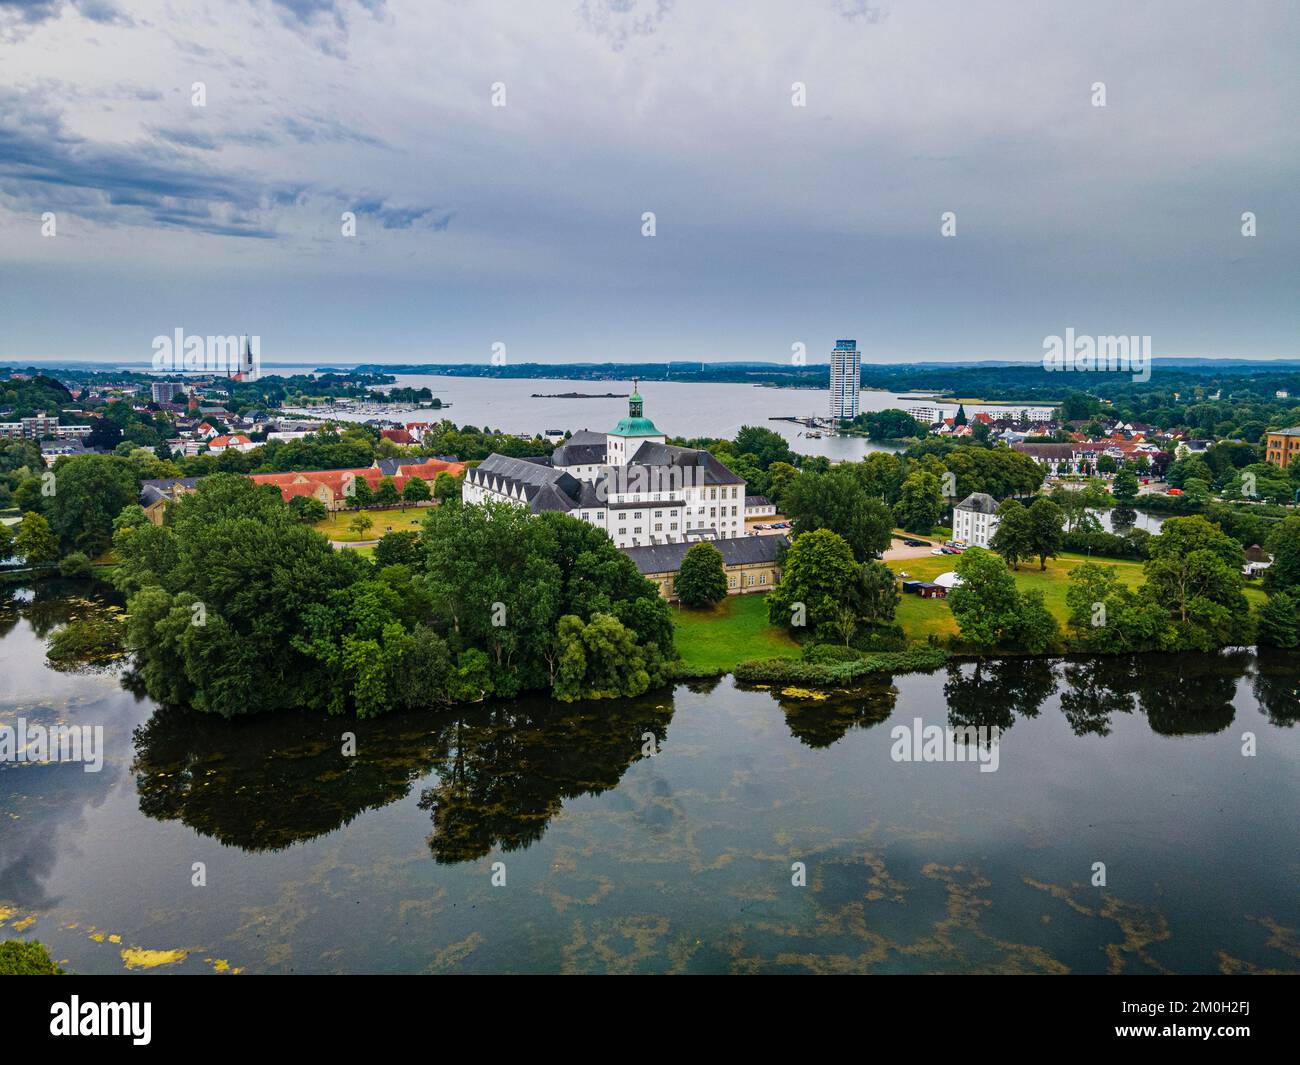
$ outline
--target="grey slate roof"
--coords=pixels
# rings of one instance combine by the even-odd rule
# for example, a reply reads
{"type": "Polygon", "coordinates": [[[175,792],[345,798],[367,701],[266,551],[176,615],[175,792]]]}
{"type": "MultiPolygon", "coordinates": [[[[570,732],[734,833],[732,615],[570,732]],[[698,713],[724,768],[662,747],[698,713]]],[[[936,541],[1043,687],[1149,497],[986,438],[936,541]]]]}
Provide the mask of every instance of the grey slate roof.
{"type": "MultiPolygon", "coordinates": [[[[785,536],[748,536],[707,541],[720,551],[725,565],[759,564],[774,562],[781,547],[790,543],[785,536]]],[[[625,548],[620,549],[632,560],[641,574],[673,572],[679,570],[683,557],[694,543],[671,543],[667,544],[625,548]]]]}
{"type": "Polygon", "coordinates": [[[766,496],[759,495],[746,495],[745,504],[747,508],[752,507],[763,507],[772,505],[766,496]]]}
{"type": "Polygon", "coordinates": [[[997,510],[997,502],[989,495],[985,493],[972,493],[958,504],[956,509],[986,514],[994,514],[997,510]]]}
{"type": "Polygon", "coordinates": [[[596,507],[605,505],[598,501],[593,487],[569,474],[551,467],[544,458],[534,460],[508,457],[493,453],[478,466],[467,471],[466,477],[469,483],[483,485],[495,492],[513,494],[517,489],[532,512],[549,511],[566,512],[580,506],[596,507]]]}
{"type": "Polygon", "coordinates": [[[552,463],[557,466],[590,465],[605,464],[607,457],[607,439],[605,434],[587,430],[581,430],[572,434],[566,442],[556,447],[552,455],[552,463]]]}
{"type": "Polygon", "coordinates": [[[709,452],[647,441],[640,446],[632,457],[629,466],[673,467],[700,470],[701,483],[709,485],[734,484],[743,483],[743,479],[731,471],[709,452]]]}
{"type": "Polygon", "coordinates": [[[1012,450],[1028,455],[1036,459],[1068,459],[1072,457],[1075,445],[1071,443],[1036,443],[1016,442],[1011,445],[1012,450]]]}
{"type": "Polygon", "coordinates": [[[175,498],[177,487],[192,490],[196,485],[198,478],[189,477],[187,478],[146,480],[142,482],[139,498],[140,505],[147,506],[160,500],[171,500],[175,498]]]}

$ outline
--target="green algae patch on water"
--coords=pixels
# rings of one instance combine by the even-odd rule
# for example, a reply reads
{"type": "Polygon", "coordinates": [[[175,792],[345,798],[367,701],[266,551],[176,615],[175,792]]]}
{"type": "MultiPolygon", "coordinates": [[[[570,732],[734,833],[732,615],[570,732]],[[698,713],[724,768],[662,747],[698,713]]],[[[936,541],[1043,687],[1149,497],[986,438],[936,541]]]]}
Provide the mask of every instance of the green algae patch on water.
{"type": "Polygon", "coordinates": [[[185,960],[189,955],[189,951],[185,949],[165,950],[152,950],[133,947],[122,949],[120,953],[128,970],[143,969],[152,969],[167,965],[177,964],[185,960]]]}

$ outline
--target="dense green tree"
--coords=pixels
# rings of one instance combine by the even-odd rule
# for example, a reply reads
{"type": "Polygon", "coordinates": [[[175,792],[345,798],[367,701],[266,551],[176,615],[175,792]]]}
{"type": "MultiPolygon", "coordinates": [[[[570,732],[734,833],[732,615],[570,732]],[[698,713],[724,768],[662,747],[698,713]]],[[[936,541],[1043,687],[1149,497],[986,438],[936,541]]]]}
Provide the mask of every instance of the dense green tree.
{"type": "Polygon", "coordinates": [[[637,696],[644,693],[651,684],[651,675],[646,666],[644,649],[637,644],[634,633],[611,615],[597,613],[588,623],[573,615],[561,616],[558,625],[559,666],[554,688],[555,697],[563,701],[637,696]]]}
{"type": "Polygon", "coordinates": [[[433,488],[433,495],[440,503],[445,503],[453,499],[460,499],[460,485],[457,479],[444,470],[436,476],[433,488]]]}
{"type": "Polygon", "coordinates": [[[27,512],[21,519],[14,541],[14,551],[22,557],[28,566],[37,567],[47,565],[57,561],[60,556],[59,543],[45,517],[34,512],[27,512]]]}
{"type": "Polygon", "coordinates": [[[890,440],[923,437],[927,435],[929,427],[921,423],[907,412],[897,409],[888,409],[883,411],[867,412],[859,415],[852,423],[854,428],[866,431],[869,437],[874,440],[890,440]]]}
{"type": "Polygon", "coordinates": [[[869,560],[858,565],[858,571],[848,602],[858,620],[874,625],[893,621],[899,600],[898,579],[892,570],[883,562],[876,560],[869,560]]]}
{"type": "Polygon", "coordinates": [[[358,509],[362,509],[372,506],[375,501],[375,495],[367,480],[361,476],[355,476],[350,483],[351,495],[351,506],[358,509]]]}
{"type": "Polygon", "coordinates": [[[1131,468],[1125,467],[1117,473],[1112,483],[1112,495],[1118,503],[1131,505],[1138,498],[1140,485],[1137,475],[1131,468]]]}
{"type": "Polygon", "coordinates": [[[907,476],[902,484],[900,498],[893,508],[894,518],[899,527],[907,531],[928,535],[943,515],[945,503],[940,490],[940,478],[933,473],[918,469],[907,476]]]}
{"type": "Polygon", "coordinates": [[[1066,594],[1070,629],[1075,640],[1090,650],[1102,653],[1128,653],[1158,649],[1168,644],[1171,640],[1169,613],[1146,589],[1134,591],[1120,580],[1114,567],[1089,562],[1075,567],[1069,574],[1070,584],[1066,594]]]}
{"type": "Polygon", "coordinates": [[[1300,516],[1291,516],[1277,524],[1265,540],[1264,545],[1272,556],[1272,563],[1264,572],[1264,588],[1271,593],[1279,592],[1300,593],[1300,516]]]}
{"type": "Polygon", "coordinates": [[[1046,497],[1038,497],[1027,510],[1030,529],[1031,553],[1039,558],[1041,570],[1046,570],[1046,558],[1056,558],[1063,545],[1064,537],[1064,514],[1056,504],[1046,497]]]}
{"type": "Polygon", "coordinates": [[[312,634],[322,627],[332,595],[349,587],[370,565],[350,552],[335,552],[321,535],[297,522],[275,489],[266,490],[239,476],[218,474],[200,480],[197,492],[181,497],[169,510],[167,525],[119,529],[114,542],[122,562],[112,579],[129,596],[127,638],[146,688],[159,701],[183,703],[226,716],[304,706],[337,709],[347,704],[349,692],[330,662],[311,646],[312,634]]]}
{"type": "Polygon", "coordinates": [[[1205,459],[1200,454],[1189,454],[1174,462],[1169,469],[1166,478],[1169,484],[1175,487],[1184,488],[1186,480],[1194,478],[1209,484],[1215,479],[1213,471],[1205,459]]]}
{"type": "Polygon", "coordinates": [[[391,477],[383,477],[379,481],[374,494],[374,504],[381,507],[394,506],[399,502],[400,497],[394,481],[391,477]]]}
{"type": "Polygon", "coordinates": [[[29,476],[20,481],[13,492],[13,505],[23,512],[42,513],[46,507],[48,497],[43,489],[43,482],[41,478],[36,476],[29,476]]]}
{"type": "Polygon", "coordinates": [[[686,552],[674,583],[674,589],[678,599],[684,606],[695,607],[713,606],[727,596],[728,584],[721,553],[711,543],[698,543],[691,546],[686,552]]]}
{"type": "Polygon", "coordinates": [[[853,470],[841,465],[824,474],[803,473],[790,484],[783,500],[783,511],[792,519],[796,538],[811,532],[824,529],[834,532],[846,541],[858,560],[874,559],[887,548],[892,538],[893,515],[884,503],[868,496],[862,489],[853,470]]]}
{"type": "Polygon", "coordinates": [[[985,649],[1010,645],[1018,629],[1021,598],[1016,589],[1015,581],[1003,560],[991,552],[974,546],[965,552],[956,560],[955,571],[963,582],[952,588],[947,601],[960,629],[963,641],[985,649]]]}
{"type": "Polygon", "coordinates": [[[1027,509],[1016,499],[1007,499],[1000,504],[997,511],[999,521],[994,534],[989,543],[990,548],[1003,558],[1007,565],[1018,571],[1020,561],[1034,556],[1035,536],[1034,524],[1027,509]]]}
{"type": "Polygon", "coordinates": [[[380,539],[374,550],[372,558],[376,566],[380,568],[399,564],[418,569],[423,566],[424,556],[419,533],[415,531],[399,531],[388,533],[380,539]]]}
{"type": "Polygon", "coordinates": [[[601,530],[563,514],[530,515],[522,508],[506,504],[430,508],[425,518],[426,573],[435,613],[450,624],[449,639],[483,648],[489,655],[493,691],[503,695],[556,682],[559,667],[558,618],[571,613],[586,624],[598,613],[611,615],[634,636],[643,651],[643,665],[655,684],[661,682],[673,653],[671,613],[654,585],[641,576],[630,559],[617,550],[601,530]]]}
{"type": "Polygon", "coordinates": [[[848,543],[838,534],[828,529],[820,529],[797,536],[785,556],[781,579],[768,597],[769,618],[773,624],[800,631],[811,632],[824,625],[832,625],[837,621],[840,608],[848,603],[859,574],[858,564],[848,543]]]}
{"type": "Polygon", "coordinates": [[[1021,592],[1015,639],[1017,647],[1033,654],[1042,654],[1056,646],[1060,638],[1059,624],[1046,606],[1043,592],[1036,590],[1021,592]]]}
{"type": "Polygon", "coordinates": [[[797,464],[799,458],[791,449],[787,440],[780,434],[764,427],[742,426],[735,439],[733,451],[737,454],[750,454],[754,456],[760,468],[765,471],[774,463],[781,462],[792,466],[797,464]]]}
{"type": "Polygon", "coordinates": [[[1148,587],[1154,599],[1166,606],[1175,625],[1178,649],[1209,651],[1228,644],[1249,644],[1252,636],[1248,604],[1242,591],[1244,554],[1241,545],[1200,515],[1168,519],[1159,534],[1148,542],[1149,559],[1144,566],[1148,587]]]}
{"type": "Polygon", "coordinates": [[[428,482],[417,476],[410,476],[405,482],[402,489],[401,497],[403,502],[410,503],[427,501],[431,499],[431,490],[428,482]]]}
{"type": "Polygon", "coordinates": [[[782,504],[790,484],[800,473],[793,464],[786,462],[774,462],[767,470],[768,482],[766,494],[770,501],[778,508],[778,512],[782,512],[782,504]]]}
{"type": "Polygon", "coordinates": [[[60,562],[59,567],[60,575],[66,578],[82,578],[90,576],[92,572],[91,560],[82,552],[72,552],[64,557],[60,562]]]}
{"type": "Polygon", "coordinates": [[[1286,592],[1278,592],[1270,596],[1259,612],[1258,641],[1262,646],[1290,649],[1300,645],[1300,600],[1286,592]]]}
{"type": "Polygon", "coordinates": [[[328,515],[328,511],[324,503],[312,496],[293,496],[288,503],[289,509],[300,522],[309,525],[314,525],[324,520],[328,515]]]}

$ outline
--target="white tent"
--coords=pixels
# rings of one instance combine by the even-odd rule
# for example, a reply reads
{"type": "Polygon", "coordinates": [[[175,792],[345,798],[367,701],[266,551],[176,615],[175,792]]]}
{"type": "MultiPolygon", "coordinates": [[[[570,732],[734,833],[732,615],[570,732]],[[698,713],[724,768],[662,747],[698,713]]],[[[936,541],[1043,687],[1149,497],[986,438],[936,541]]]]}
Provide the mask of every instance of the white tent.
{"type": "Polygon", "coordinates": [[[964,580],[953,571],[948,571],[935,577],[933,583],[938,586],[951,589],[952,588],[964,584],[964,580]]]}

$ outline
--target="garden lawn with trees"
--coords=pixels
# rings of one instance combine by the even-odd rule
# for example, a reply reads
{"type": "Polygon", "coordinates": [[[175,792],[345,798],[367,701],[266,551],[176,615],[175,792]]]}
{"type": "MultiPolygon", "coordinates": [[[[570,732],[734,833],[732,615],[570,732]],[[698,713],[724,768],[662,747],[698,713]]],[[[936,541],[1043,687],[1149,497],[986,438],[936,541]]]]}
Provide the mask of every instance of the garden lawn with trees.
{"type": "MultiPolygon", "coordinates": [[[[1070,587],[1069,574],[1074,568],[1090,561],[1113,569],[1119,581],[1126,586],[1137,590],[1145,580],[1142,562],[1107,559],[1089,559],[1085,556],[1063,551],[1058,559],[1048,559],[1044,570],[1039,570],[1036,563],[1011,573],[1018,591],[1041,591],[1047,608],[1063,628],[1070,617],[1066,594],[1070,587]]],[[[903,595],[896,610],[895,620],[904,629],[910,644],[925,644],[932,633],[941,640],[958,635],[958,628],[948,602],[943,599],[923,599],[918,595],[903,595]]],[[[906,571],[910,579],[931,581],[941,573],[952,570],[960,555],[896,560],[886,563],[895,573],[906,571]]],[[[1253,607],[1262,606],[1266,598],[1263,589],[1248,584],[1244,594],[1253,607]]]]}
{"type": "Polygon", "coordinates": [[[406,507],[408,508],[344,510],[332,512],[328,518],[314,524],[313,528],[334,542],[347,543],[380,539],[389,532],[399,532],[420,531],[429,508],[421,507],[406,507]],[[358,517],[369,520],[372,524],[362,533],[351,523],[358,517]]]}
{"type": "Polygon", "coordinates": [[[684,673],[723,673],[731,671],[740,662],[756,658],[788,657],[797,658],[800,654],[800,647],[783,628],[769,624],[766,594],[728,596],[712,608],[697,609],[677,607],[672,611],[676,647],[681,657],[681,666],[684,673]]]}

